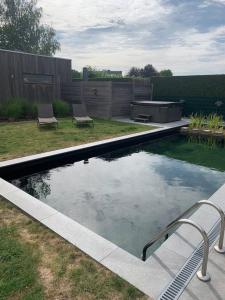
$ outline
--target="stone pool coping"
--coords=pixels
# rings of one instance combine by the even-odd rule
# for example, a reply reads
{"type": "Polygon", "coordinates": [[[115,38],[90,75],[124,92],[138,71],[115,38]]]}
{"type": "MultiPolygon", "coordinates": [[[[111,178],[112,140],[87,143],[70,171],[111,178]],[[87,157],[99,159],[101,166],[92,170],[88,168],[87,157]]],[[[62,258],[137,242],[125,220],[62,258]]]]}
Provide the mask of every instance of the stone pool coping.
{"type": "MultiPolygon", "coordinates": [[[[144,262],[116,245],[97,234],[37,199],[33,197],[1,178],[0,179],[0,195],[26,213],[77,247],[97,261],[132,284],[147,295],[154,299],[158,298],[162,292],[175,277],[201,240],[200,233],[184,224],[162,244],[146,262],[144,262]]],[[[49,157],[56,157],[61,154],[72,153],[75,155],[76,150],[86,149],[90,149],[94,146],[105,145],[114,142],[119,146],[119,141],[123,141],[124,137],[121,137],[103,141],[49,152],[3,162],[0,163],[0,168],[10,167],[11,170],[15,165],[25,166],[23,164],[40,161],[49,157]]],[[[209,207],[201,207],[189,218],[198,222],[207,232],[219,220],[218,213],[209,207]]],[[[225,192],[225,184],[209,199],[221,206],[225,211],[225,203],[222,198],[225,192]]],[[[157,129],[141,133],[126,136],[125,139],[140,137],[145,138],[160,132],[171,131],[171,129],[157,129]]],[[[176,129],[177,127],[171,128],[176,129]]]]}
{"type": "MultiPolygon", "coordinates": [[[[201,240],[201,237],[197,231],[187,226],[183,225],[170,236],[168,240],[163,243],[146,262],[144,262],[116,245],[97,234],[37,199],[33,197],[6,181],[0,178],[0,195],[30,216],[53,231],[66,240],[74,245],[100,263],[132,284],[147,295],[156,300],[162,292],[175,277],[201,240]]],[[[197,222],[208,232],[211,228],[219,219],[216,211],[209,207],[201,207],[189,218],[197,222]]],[[[210,199],[221,206],[225,211],[225,203],[223,199],[225,191],[225,183],[210,199]]],[[[201,282],[198,284],[206,284],[201,282]]]]}
{"type": "Polygon", "coordinates": [[[151,139],[152,138],[163,136],[177,131],[188,122],[184,122],[178,126],[175,121],[175,124],[170,127],[164,128],[158,128],[137,133],[122,136],[103,140],[95,142],[83,144],[76,146],[69,147],[51,151],[27,156],[4,161],[0,161],[0,178],[6,176],[6,175],[26,167],[33,167],[46,162],[58,161],[60,159],[82,155],[86,155],[86,156],[95,151],[104,150],[109,151],[114,148],[115,149],[120,146],[124,146],[140,142],[146,141],[147,138],[151,139]]]}

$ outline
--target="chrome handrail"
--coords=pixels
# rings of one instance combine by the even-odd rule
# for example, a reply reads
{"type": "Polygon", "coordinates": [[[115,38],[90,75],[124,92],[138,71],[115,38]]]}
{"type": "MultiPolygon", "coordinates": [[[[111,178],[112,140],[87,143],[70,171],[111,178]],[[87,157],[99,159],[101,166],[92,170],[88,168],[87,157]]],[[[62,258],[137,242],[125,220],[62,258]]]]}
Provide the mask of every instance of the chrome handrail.
{"type": "Polygon", "coordinates": [[[225,249],[223,246],[224,235],[225,227],[225,215],[223,211],[219,206],[208,200],[200,200],[188,209],[177,218],[167,225],[166,228],[161,231],[149,242],[144,246],[142,253],[142,260],[145,261],[146,259],[147,250],[165,234],[165,239],[169,238],[168,237],[168,232],[171,228],[171,224],[172,225],[189,213],[194,209],[201,205],[208,205],[215,208],[219,213],[221,218],[221,224],[220,233],[219,244],[214,247],[217,252],[221,253],[225,253],[225,249]]]}
{"type": "MultiPolygon", "coordinates": [[[[173,227],[180,224],[188,224],[196,228],[201,234],[204,242],[203,255],[203,259],[202,266],[201,270],[197,272],[197,275],[200,280],[204,281],[208,281],[210,280],[210,276],[207,272],[207,268],[209,249],[209,242],[208,237],[204,229],[198,224],[191,220],[187,219],[180,219],[176,221],[168,226],[167,227],[167,228],[163,230],[155,237],[154,241],[151,242],[152,244],[163,236],[164,236],[166,232],[167,232],[173,227]]],[[[142,258],[145,262],[146,258],[146,254],[148,247],[148,245],[146,245],[143,250],[143,254],[142,258]]]]}
{"type": "Polygon", "coordinates": [[[208,200],[202,200],[197,202],[197,204],[201,205],[204,204],[208,205],[216,209],[217,211],[220,215],[221,220],[220,225],[220,235],[218,245],[215,245],[214,248],[218,253],[225,253],[225,247],[223,245],[224,240],[225,224],[225,215],[221,207],[220,207],[214,203],[208,200]]]}

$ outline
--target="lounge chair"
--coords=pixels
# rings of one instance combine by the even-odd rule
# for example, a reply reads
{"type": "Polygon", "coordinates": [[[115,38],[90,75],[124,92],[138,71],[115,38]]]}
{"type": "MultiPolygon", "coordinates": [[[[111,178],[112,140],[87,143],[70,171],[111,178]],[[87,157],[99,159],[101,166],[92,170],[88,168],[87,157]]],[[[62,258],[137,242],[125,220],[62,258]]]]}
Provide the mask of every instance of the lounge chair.
{"type": "Polygon", "coordinates": [[[58,126],[58,122],[56,118],[54,116],[52,104],[39,104],[38,107],[38,117],[37,124],[38,126],[45,125],[51,125],[58,126]]]}
{"type": "Polygon", "coordinates": [[[94,123],[93,119],[90,118],[87,114],[86,108],[85,107],[83,103],[79,104],[72,104],[73,114],[73,120],[76,124],[77,126],[82,125],[92,125],[94,128],[94,123]]]}

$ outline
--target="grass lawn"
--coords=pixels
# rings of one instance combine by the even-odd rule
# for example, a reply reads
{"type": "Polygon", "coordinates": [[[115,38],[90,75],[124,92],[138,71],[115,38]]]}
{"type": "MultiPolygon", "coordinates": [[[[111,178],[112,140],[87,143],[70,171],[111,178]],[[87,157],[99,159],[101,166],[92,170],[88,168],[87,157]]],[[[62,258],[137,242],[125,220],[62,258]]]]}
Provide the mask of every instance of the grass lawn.
{"type": "MultiPolygon", "coordinates": [[[[123,299],[148,299],[142,293],[122,279],[96,262],[81,251],[42,225],[25,215],[15,207],[0,197],[0,300],[55,300],[68,300],[77,299],[81,300],[102,299],[118,300],[123,299]]],[[[142,131],[148,130],[152,127],[136,124],[120,123],[120,122],[96,119],[94,128],[86,127],[78,128],[73,125],[70,118],[59,119],[59,129],[48,128],[38,129],[35,121],[4,123],[0,123],[0,160],[5,160],[62,148],[142,131]]]]}
{"type": "Polygon", "coordinates": [[[0,299],[17,300],[55,300],[67,300],[78,299],[82,300],[97,299],[113,299],[117,300],[124,299],[137,299],[141,300],[148,299],[142,293],[122,279],[91,259],[75,247],[70,244],[48,229],[26,216],[13,206],[6,201],[0,198],[0,299]]]}
{"type": "Polygon", "coordinates": [[[0,161],[48,151],[96,141],[118,136],[149,130],[154,127],[137,124],[132,124],[100,119],[95,119],[95,124],[94,128],[88,127],[75,127],[72,123],[71,118],[63,118],[59,120],[59,125],[58,129],[50,128],[51,127],[38,129],[35,121],[3,123],[0,123],[0,161]]]}

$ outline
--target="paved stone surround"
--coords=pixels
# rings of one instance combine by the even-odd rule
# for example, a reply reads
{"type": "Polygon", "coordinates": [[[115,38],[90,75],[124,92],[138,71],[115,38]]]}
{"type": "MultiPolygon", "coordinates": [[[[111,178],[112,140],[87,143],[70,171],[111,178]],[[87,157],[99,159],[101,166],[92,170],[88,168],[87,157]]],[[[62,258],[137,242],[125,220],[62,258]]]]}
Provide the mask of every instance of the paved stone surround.
{"type": "MultiPolygon", "coordinates": [[[[107,240],[73,220],[14,186],[0,177],[0,195],[37,220],[76,246],[96,260],[135,286],[151,298],[157,299],[162,292],[175,277],[177,273],[184,264],[195,248],[201,241],[201,236],[196,230],[187,225],[183,225],[162,244],[146,262],[144,262],[107,240]]],[[[198,223],[208,232],[211,228],[219,219],[218,213],[211,207],[201,206],[190,218],[198,223]]],[[[98,142],[85,145],[54,151],[0,163],[0,168],[4,166],[16,164],[37,159],[45,158],[52,155],[65,153],[102,143],[98,142]]],[[[221,206],[225,211],[225,202],[224,198],[225,192],[225,184],[209,199],[221,206]]],[[[193,277],[192,289],[200,290],[204,290],[206,283],[201,282],[193,277]]],[[[215,254],[213,250],[210,253],[210,260],[215,256],[217,260],[225,257],[220,254],[215,254]]],[[[217,274],[215,268],[211,270],[212,283],[217,274]]],[[[188,297],[192,291],[191,289],[187,295],[186,289],[184,295],[185,299],[196,299],[188,297]]],[[[225,284],[220,289],[220,293],[225,294],[225,284]]],[[[156,129],[151,133],[166,130],[164,129],[156,129]]],[[[110,139],[111,142],[122,138],[110,139]]],[[[129,135],[133,137],[141,134],[129,135]]],[[[223,298],[214,298],[217,299],[225,299],[223,298]]],[[[102,142],[107,143],[107,140],[102,142]]],[[[225,282],[225,277],[222,281],[225,282]]]]}

